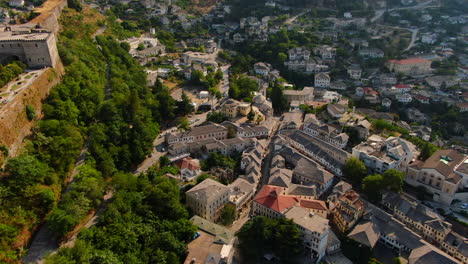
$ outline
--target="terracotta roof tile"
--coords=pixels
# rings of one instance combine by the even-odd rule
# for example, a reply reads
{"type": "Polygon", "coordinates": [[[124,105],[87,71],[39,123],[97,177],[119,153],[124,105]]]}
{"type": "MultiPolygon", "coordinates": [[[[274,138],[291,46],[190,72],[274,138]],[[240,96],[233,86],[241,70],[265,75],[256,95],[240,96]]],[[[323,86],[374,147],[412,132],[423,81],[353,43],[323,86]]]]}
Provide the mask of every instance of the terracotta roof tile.
{"type": "Polygon", "coordinates": [[[287,209],[300,201],[296,198],[291,196],[282,195],[282,188],[280,187],[265,185],[255,197],[254,201],[260,204],[277,212],[282,213],[287,209]]]}

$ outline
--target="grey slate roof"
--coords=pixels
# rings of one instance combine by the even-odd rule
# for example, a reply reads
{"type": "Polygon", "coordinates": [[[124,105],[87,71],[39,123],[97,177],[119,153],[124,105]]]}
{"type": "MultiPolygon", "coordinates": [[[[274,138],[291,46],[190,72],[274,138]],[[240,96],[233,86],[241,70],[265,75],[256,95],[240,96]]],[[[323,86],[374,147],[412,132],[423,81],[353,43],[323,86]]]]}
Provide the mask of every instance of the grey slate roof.
{"type": "Polygon", "coordinates": [[[409,264],[442,264],[440,263],[447,264],[457,264],[458,262],[453,259],[439,250],[438,250],[432,246],[426,244],[412,251],[409,257],[409,264]]]}
{"type": "Polygon", "coordinates": [[[310,186],[294,184],[290,184],[288,191],[289,196],[290,195],[307,196],[317,196],[316,187],[314,186],[310,186]]]}

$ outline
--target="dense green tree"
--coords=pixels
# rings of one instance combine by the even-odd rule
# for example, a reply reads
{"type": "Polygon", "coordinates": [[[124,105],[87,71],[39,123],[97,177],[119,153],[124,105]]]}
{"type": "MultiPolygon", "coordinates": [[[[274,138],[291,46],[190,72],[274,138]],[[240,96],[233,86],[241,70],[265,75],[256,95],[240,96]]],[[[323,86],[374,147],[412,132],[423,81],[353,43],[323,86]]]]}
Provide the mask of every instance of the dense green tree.
{"type": "Polygon", "coordinates": [[[145,45],[141,43],[139,45],[138,43],[137,50],[139,50],[140,51],[145,49],[145,45]]]}
{"type": "Polygon", "coordinates": [[[201,166],[203,170],[207,171],[214,167],[220,167],[224,168],[235,169],[236,167],[236,160],[231,157],[223,155],[223,154],[217,152],[214,152],[210,153],[207,159],[206,159],[201,162],[201,166]]]}
{"type": "Polygon", "coordinates": [[[381,193],[382,189],[385,187],[384,183],[384,179],[382,175],[378,174],[374,174],[376,175],[369,175],[365,177],[362,181],[362,187],[365,193],[370,201],[376,203],[380,202],[382,194],[381,193]]]}
{"type": "Polygon", "coordinates": [[[79,218],[76,217],[76,215],[71,214],[62,209],[57,208],[52,211],[52,212],[48,219],[51,227],[54,231],[61,235],[65,235],[66,234],[74,228],[79,222],[79,218]]]}
{"type": "Polygon", "coordinates": [[[215,74],[215,79],[219,81],[221,81],[223,78],[223,71],[222,73],[221,68],[218,68],[215,74]]]}
{"type": "Polygon", "coordinates": [[[197,176],[196,180],[196,184],[198,184],[204,181],[205,179],[210,178],[210,175],[206,173],[204,173],[200,174],[199,176],[197,176]]]}
{"type": "Polygon", "coordinates": [[[186,131],[190,129],[190,124],[189,120],[185,117],[183,117],[179,119],[178,129],[182,131],[186,131]]]}
{"type": "Polygon", "coordinates": [[[284,218],[272,219],[264,217],[258,216],[246,223],[237,234],[239,239],[239,247],[244,258],[254,261],[262,258],[265,253],[269,252],[273,252],[281,259],[281,263],[294,263],[296,257],[300,256],[303,248],[302,235],[296,224],[290,220],[284,218]]]}
{"type": "Polygon", "coordinates": [[[204,76],[202,72],[198,70],[193,70],[191,73],[190,82],[194,85],[202,85],[203,83],[204,76]]]}
{"type": "Polygon", "coordinates": [[[232,77],[230,81],[229,96],[237,100],[244,100],[249,102],[251,101],[253,96],[253,92],[259,91],[258,90],[258,85],[256,81],[249,78],[248,76],[244,75],[239,75],[241,76],[236,76],[232,77]]]}
{"type": "Polygon", "coordinates": [[[427,142],[425,142],[422,147],[421,152],[418,158],[421,160],[425,161],[427,159],[434,153],[439,149],[435,146],[427,142]]]}
{"type": "Polygon", "coordinates": [[[284,98],[283,90],[284,88],[278,83],[280,82],[275,82],[275,83],[272,88],[271,97],[272,105],[275,112],[275,113],[280,114],[287,110],[287,102],[285,96],[284,98]]]}
{"type": "Polygon", "coordinates": [[[236,209],[234,205],[230,204],[226,204],[221,211],[221,213],[219,221],[221,224],[226,226],[231,225],[236,218],[236,209]]]}
{"type": "Polygon", "coordinates": [[[385,171],[383,175],[383,185],[388,189],[394,192],[398,193],[402,191],[403,183],[404,183],[405,173],[397,170],[395,169],[390,169],[386,171],[385,171]]]}
{"type": "Polygon", "coordinates": [[[37,159],[36,157],[28,155],[23,155],[18,157],[10,159],[7,163],[5,167],[5,171],[9,187],[11,190],[26,191],[27,186],[31,186],[37,183],[45,183],[46,179],[53,177],[53,173],[47,165],[37,159]]]}
{"type": "Polygon", "coordinates": [[[13,61],[4,66],[0,64],[0,87],[2,87],[9,82],[15,78],[25,70],[23,69],[27,66],[19,61],[13,61]]]}
{"type": "Polygon", "coordinates": [[[223,112],[217,111],[213,111],[209,113],[208,113],[207,117],[207,121],[213,122],[218,124],[223,122],[227,120],[228,120],[227,114],[226,116],[223,112]]]}
{"type": "Polygon", "coordinates": [[[315,113],[314,109],[312,109],[314,108],[305,104],[301,104],[299,107],[300,110],[305,114],[315,113]]]}
{"type": "Polygon", "coordinates": [[[177,113],[180,115],[184,116],[189,114],[193,112],[194,111],[194,107],[191,100],[185,92],[183,91],[181,96],[181,100],[177,102],[177,113]]]}
{"type": "Polygon", "coordinates": [[[367,169],[365,165],[362,161],[355,157],[350,157],[345,163],[343,170],[344,176],[351,181],[356,184],[359,184],[366,174],[367,173],[367,169]]]}
{"type": "Polygon", "coordinates": [[[49,211],[50,210],[52,210],[56,205],[56,201],[55,194],[49,189],[43,189],[45,190],[41,190],[38,194],[41,206],[42,207],[49,211]]]}
{"type": "Polygon", "coordinates": [[[162,82],[157,81],[155,85],[154,91],[156,94],[156,98],[158,102],[154,110],[155,113],[159,113],[162,120],[166,121],[170,121],[174,120],[176,111],[176,102],[172,96],[171,96],[168,88],[161,83],[162,82]]]}
{"type": "Polygon", "coordinates": [[[162,155],[159,159],[159,166],[162,167],[169,166],[171,163],[169,158],[165,155],[163,157],[162,155]]]}
{"type": "Polygon", "coordinates": [[[151,181],[144,174],[137,177],[130,174],[119,174],[118,191],[114,194],[114,198],[102,216],[99,224],[81,232],[74,248],[62,248],[58,253],[48,257],[45,263],[161,263],[179,263],[185,256],[187,250],[186,245],[193,237],[197,229],[187,220],[188,214],[180,202],[179,188],[175,182],[163,177],[158,176],[151,181]],[[121,184],[127,182],[135,182],[135,184],[121,184]]]}

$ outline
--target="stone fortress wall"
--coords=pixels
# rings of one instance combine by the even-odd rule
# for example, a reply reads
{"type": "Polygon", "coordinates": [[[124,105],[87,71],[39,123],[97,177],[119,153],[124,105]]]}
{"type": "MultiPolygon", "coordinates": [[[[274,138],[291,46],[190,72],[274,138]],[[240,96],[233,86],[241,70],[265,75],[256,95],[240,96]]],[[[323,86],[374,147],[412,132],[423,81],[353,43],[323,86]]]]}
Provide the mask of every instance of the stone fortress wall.
{"type": "Polygon", "coordinates": [[[35,10],[39,15],[28,23],[21,25],[5,26],[0,29],[0,61],[4,61],[11,57],[15,57],[27,64],[28,68],[56,67],[60,62],[58,51],[56,45],[56,34],[59,30],[59,23],[58,19],[63,9],[67,4],[67,0],[49,0],[39,8],[35,10]]]}
{"type": "Polygon", "coordinates": [[[19,38],[14,38],[17,36],[13,35],[8,39],[0,39],[0,60],[4,61],[10,57],[16,57],[27,64],[28,68],[32,68],[55,67],[58,62],[59,58],[54,34],[50,32],[45,32],[43,33],[27,33],[27,35],[44,37],[40,39],[26,39],[24,34],[19,38]]]}
{"type": "Polygon", "coordinates": [[[67,0],[47,0],[42,6],[34,10],[34,12],[39,13],[41,14],[29,22],[35,24],[40,24],[42,28],[44,28],[56,34],[58,33],[59,29],[59,23],[58,19],[59,19],[62,11],[67,5],[67,0]]]}
{"type": "MultiPolygon", "coordinates": [[[[14,157],[20,154],[24,146],[24,138],[30,134],[36,122],[28,120],[25,110],[28,105],[33,107],[37,113],[41,113],[42,109],[42,102],[48,95],[51,88],[59,83],[64,71],[58,52],[56,45],[56,35],[59,30],[59,19],[62,9],[67,5],[67,0],[49,0],[36,10],[40,15],[28,23],[23,25],[15,25],[16,29],[21,31],[21,28],[31,33],[21,35],[14,35],[10,32],[6,32],[0,29],[0,60],[2,55],[7,56],[16,56],[23,61],[31,68],[40,68],[49,67],[27,87],[14,96],[12,100],[3,105],[0,105],[0,146],[3,145],[9,148],[9,157],[14,157]],[[40,24],[40,29],[37,29],[37,24],[40,24]],[[36,32],[32,33],[31,30],[36,32]]],[[[0,166],[5,165],[2,161],[6,158],[0,154],[0,166]]]]}

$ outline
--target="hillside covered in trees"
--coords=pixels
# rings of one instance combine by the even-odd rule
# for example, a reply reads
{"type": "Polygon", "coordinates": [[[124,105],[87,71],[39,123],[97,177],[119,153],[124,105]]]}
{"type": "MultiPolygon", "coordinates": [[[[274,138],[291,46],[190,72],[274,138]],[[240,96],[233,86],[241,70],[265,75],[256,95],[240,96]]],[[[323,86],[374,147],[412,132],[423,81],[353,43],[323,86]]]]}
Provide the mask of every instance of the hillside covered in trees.
{"type": "Polygon", "coordinates": [[[178,259],[186,253],[185,243],[196,232],[188,222],[188,214],[179,202],[179,191],[177,186],[168,180],[153,175],[149,181],[145,176],[138,178],[128,173],[151,152],[152,140],[157,136],[165,101],[168,95],[165,90],[146,87],[146,76],[144,70],[128,53],[128,44],[118,42],[108,31],[94,39],[90,36],[98,29],[100,15],[86,7],[80,14],[67,8],[61,18],[63,24],[68,26],[60,33],[58,47],[66,72],[61,83],[53,88],[43,107],[44,118],[38,122],[22,155],[8,160],[1,174],[0,187],[0,263],[17,263],[24,254],[23,250],[37,226],[48,218],[50,228],[62,236],[67,234],[101,203],[104,192],[112,187],[115,197],[105,213],[99,227],[84,231],[75,248],[59,252],[49,263],[82,263],[90,261],[97,263],[178,263],[178,259]],[[81,151],[87,146],[86,161],[64,195],[62,195],[68,178],[81,151]]]}

